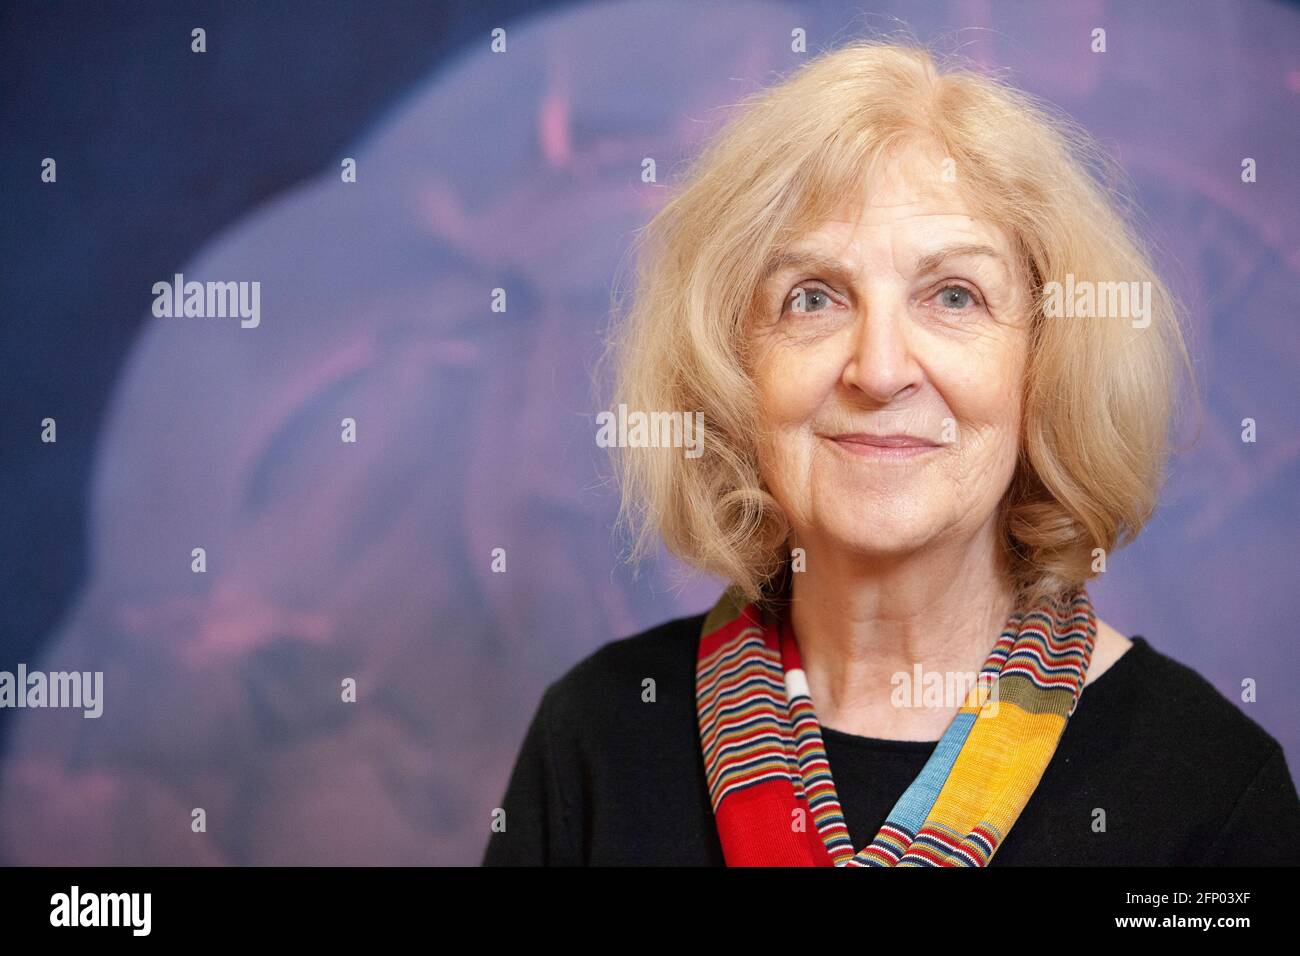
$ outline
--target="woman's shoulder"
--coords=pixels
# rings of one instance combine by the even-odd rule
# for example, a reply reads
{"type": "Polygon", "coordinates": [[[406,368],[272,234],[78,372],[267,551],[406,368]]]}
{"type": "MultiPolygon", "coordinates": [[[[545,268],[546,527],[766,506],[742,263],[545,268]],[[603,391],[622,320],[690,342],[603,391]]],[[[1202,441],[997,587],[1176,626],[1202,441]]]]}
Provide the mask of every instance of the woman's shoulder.
{"type": "Polygon", "coordinates": [[[1179,838],[1188,842],[1181,858],[1206,863],[1295,863],[1300,857],[1300,804],[1281,743],[1250,715],[1248,673],[1226,679],[1233,695],[1241,688],[1240,704],[1174,654],[1156,649],[1144,635],[1133,635],[1131,647],[1092,685],[1085,686],[1078,710],[1066,732],[1072,736],[1071,750],[1093,786],[1114,791],[1139,804],[1149,833],[1163,833],[1167,851],[1179,838]]]}
{"type": "MultiPolygon", "coordinates": [[[[1242,709],[1252,705],[1243,697],[1242,706],[1236,703],[1198,671],[1177,658],[1156,648],[1144,634],[1131,637],[1132,645],[1099,680],[1096,686],[1105,686],[1107,682],[1128,690],[1146,716],[1157,718],[1190,732],[1195,730],[1202,734],[1212,730],[1211,740],[1219,741],[1221,746],[1236,748],[1244,746],[1261,755],[1280,746],[1279,742],[1242,709]]],[[[1243,690],[1249,677],[1242,675],[1243,690]]]]}
{"type": "Polygon", "coordinates": [[[1095,683],[1085,686],[1071,734],[1077,747],[1098,748],[1104,758],[1098,767],[1122,776],[1133,787],[1144,781],[1157,781],[1161,789],[1175,788],[1202,794],[1208,800],[1205,809],[1229,810],[1243,795],[1267,781],[1282,806],[1295,797],[1282,745],[1248,711],[1253,703],[1236,703],[1197,670],[1153,646],[1143,634],[1132,636],[1132,645],[1095,683]]]}
{"type": "Polygon", "coordinates": [[[609,641],[575,663],[547,688],[543,703],[552,714],[577,725],[589,720],[610,720],[629,713],[641,711],[640,704],[659,703],[669,705],[659,710],[680,710],[693,715],[695,667],[700,632],[706,613],[670,619],[631,635],[609,641]]]}
{"type": "Polygon", "coordinates": [[[634,634],[609,641],[576,664],[571,672],[580,676],[608,677],[617,676],[630,668],[634,670],[650,666],[694,670],[699,639],[706,614],[701,613],[667,620],[634,634]]]}

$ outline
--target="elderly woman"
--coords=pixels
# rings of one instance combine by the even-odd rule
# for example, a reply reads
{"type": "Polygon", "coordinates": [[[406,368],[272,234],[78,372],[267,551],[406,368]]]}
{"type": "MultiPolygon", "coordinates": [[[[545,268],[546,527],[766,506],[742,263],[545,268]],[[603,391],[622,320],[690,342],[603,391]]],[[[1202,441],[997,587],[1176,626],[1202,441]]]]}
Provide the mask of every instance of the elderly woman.
{"type": "Polygon", "coordinates": [[[650,442],[620,450],[626,515],[640,527],[639,554],[661,539],[675,555],[732,584],[712,611],[603,646],[547,689],[526,738],[486,850],[485,864],[895,865],[1297,863],[1300,808],[1280,744],[1189,668],[1096,618],[1084,583],[1145,524],[1157,501],[1178,372],[1189,367],[1172,302],[1110,193],[1089,171],[1100,159],[1085,137],[1014,91],[978,73],[938,71],[924,50],[861,42],[824,55],[748,104],[698,159],[690,177],[640,236],[636,298],[616,337],[617,403],[634,410],[704,412],[703,454],[650,442]]]}

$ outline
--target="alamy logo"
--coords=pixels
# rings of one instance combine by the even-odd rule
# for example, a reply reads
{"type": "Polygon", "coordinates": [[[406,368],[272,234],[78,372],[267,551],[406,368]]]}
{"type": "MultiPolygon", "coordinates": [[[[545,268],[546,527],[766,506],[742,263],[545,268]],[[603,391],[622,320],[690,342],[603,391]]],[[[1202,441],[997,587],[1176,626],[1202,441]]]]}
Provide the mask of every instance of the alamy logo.
{"type": "Polygon", "coordinates": [[[212,318],[239,317],[242,328],[256,328],[260,323],[260,281],[211,281],[205,282],[185,281],[183,274],[175,274],[173,282],[160,281],[153,284],[152,291],[155,297],[152,308],[154,317],[189,317],[212,318]]]}
{"type": "Polygon", "coordinates": [[[68,708],[83,709],[83,718],[97,718],[101,716],[103,708],[102,688],[104,672],[52,672],[28,671],[24,663],[18,663],[17,672],[0,671],[0,707],[33,708],[68,708]]]}
{"type": "Polygon", "coordinates": [[[925,670],[918,661],[911,672],[899,671],[891,676],[891,705],[896,708],[931,708],[978,707],[978,717],[994,717],[998,715],[1000,697],[999,692],[998,675],[985,672],[925,670]]]}
{"type": "Polygon", "coordinates": [[[56,927],[131,927],[134,936],[148,936],[151,930],[151,893],[81,893],[77,885],[73,885],[68,893],[56,893],[51,898],[50,925],[56,927]]]}
{"type": "Polygon", "coordinates": [[[620,403],[617,412],[601,411],[595,416],[599,428],[596,435],[597,446],[605,448],[613,447],[628,448],[666,447],[685,448],[684,457],[691,459],[699,458],[703,454],[704,424],[703,412],[629,411],[626,404],[620,403]]]}
{"type": "Polygon", "coordinates": [[[1077,280],[1073,273],[1068,273],[1064,284],[1054,281],[1044,284],[1043,312],[1048,317],[1112,318],[1131,319],[1133,327],[1141,329],[1150,326],[1152,306],[1152,283],[1148,281],[1127,281],[1099,282],[1088,280],[1077,280]]]}

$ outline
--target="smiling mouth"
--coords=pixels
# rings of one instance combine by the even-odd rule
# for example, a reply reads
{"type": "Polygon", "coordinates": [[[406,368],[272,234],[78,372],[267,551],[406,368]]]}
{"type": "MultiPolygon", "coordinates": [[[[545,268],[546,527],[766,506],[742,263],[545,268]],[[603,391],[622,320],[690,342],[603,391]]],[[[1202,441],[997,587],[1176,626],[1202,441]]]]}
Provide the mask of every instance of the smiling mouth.
{"type": "Polygon", "coordinates": [[[928,439],[905,434],[878,435],[863,433],[848,433],[822,436],[845,451],[858,457],[884,459],[901,459],[915,457],[938,449],[944,446],[928,439]]]}

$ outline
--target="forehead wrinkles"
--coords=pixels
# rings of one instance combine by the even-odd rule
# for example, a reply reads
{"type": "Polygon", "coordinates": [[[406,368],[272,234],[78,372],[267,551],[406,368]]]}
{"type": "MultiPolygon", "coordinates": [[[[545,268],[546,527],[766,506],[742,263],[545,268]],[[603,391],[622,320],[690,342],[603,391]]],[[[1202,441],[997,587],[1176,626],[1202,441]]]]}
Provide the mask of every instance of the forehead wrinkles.
{"type": "Polygon", "coordinates": [[[1003,274],[1010,274],[1012,246],[1003,232],[991,224],[957,213],[916,213],[883,223],[865,224],[847,220],[828,220],[823,226],[770,257],[764,273],[765,278],[787,271],[807,269],[832,273],[842,278],[859,273],[868,265],[878,268],[889,262],[899,272],[935,268],[945,259],[964,255],[969,260],[1001,265],[1003,274]]]}
{"type": "Polygon", "coordinates": [[[1002,246],[1006,241],[1005,235],[996,224],[972,215],[964,210],[927,210],[919,208],[915,202],[871,207],[889,213],[884,216],[861,216],[855,219],[827,219],[818,227],[805,234],[795,245],[806,242],[829,243],[857,243],[863,238],[872,238],[881,233],[899,229],[904,235],[916,235],[941,230],[960,232],[965,240],[978,238],[992,245],[1002,246]]]}

